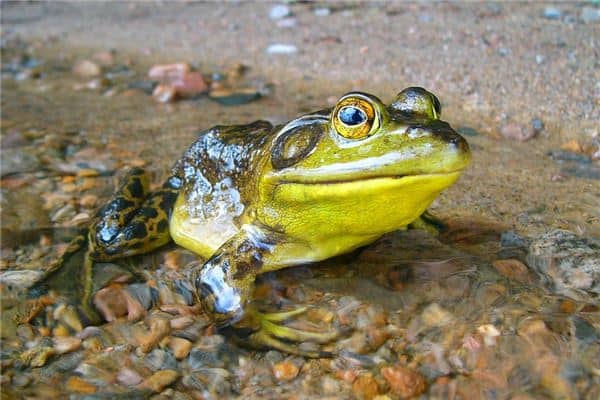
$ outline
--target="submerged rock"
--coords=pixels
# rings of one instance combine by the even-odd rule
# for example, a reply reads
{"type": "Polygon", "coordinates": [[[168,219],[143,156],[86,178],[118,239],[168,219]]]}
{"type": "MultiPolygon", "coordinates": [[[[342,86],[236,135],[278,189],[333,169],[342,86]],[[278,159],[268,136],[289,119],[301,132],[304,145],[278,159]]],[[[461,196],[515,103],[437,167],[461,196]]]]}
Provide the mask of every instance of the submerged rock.
{"type": "Polygon", "coordinates": [[[544,282],[554,290],[563,294],[571,294],[572,290],[584,290],[600,295],[600,239],[579,236],[569,231],[557,229],[549,232],[534,240],[530,244],[527,259],[528,264],[539,274],[544,282]]]}

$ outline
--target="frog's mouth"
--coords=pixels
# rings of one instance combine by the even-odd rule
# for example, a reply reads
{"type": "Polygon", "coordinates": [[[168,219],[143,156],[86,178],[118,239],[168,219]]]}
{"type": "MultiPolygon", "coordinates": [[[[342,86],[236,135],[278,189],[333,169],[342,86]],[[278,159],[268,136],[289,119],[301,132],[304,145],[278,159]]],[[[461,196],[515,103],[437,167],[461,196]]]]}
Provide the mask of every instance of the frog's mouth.
{"type": "Polygon", "coordinates": [[[279,183],[284,184],[313,185],[346,185],[354,183],[358,184],[363,183],[379,181],[395,180],[399,181],[402,180],[407,181],[417,177],[425,179],[429,178],[431,179],[444,178],[461,175],[462,169],[461,170],[439,173],[430,173],[403,175],[393,175],[369,176],[357,178],[353,176],[346,179],[344,177],[340,177],[328,179],[326,177],[323,179],[301,179],[301,177],[287,178],[281,179],[279,183]]]}

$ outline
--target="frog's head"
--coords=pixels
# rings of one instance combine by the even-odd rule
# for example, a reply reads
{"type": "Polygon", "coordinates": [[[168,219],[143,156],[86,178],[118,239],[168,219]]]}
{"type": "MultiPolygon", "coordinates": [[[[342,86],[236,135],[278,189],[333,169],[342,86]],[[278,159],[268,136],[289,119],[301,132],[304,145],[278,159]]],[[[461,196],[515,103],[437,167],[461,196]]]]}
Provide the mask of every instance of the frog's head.
{"type": "Polygon", "coordinates": [[[269,158],[265,161],[259,182],[258,217],[263,223],[280,229],[289,235],[310,236],[316,238],[334,235],[360,235],[373,237],[409,224],[423,212],[440,192],[455,182],[470,160],[470,151],[467,142],[446,123],[440,120],[441,109],[439,101],[434,95],[422,88],[412,87],[404,90],[387,106],[374,96],[359,92],[352,92],[343,96],[333,109],[302,116],[283,126],[274,137],[269,158]]]}

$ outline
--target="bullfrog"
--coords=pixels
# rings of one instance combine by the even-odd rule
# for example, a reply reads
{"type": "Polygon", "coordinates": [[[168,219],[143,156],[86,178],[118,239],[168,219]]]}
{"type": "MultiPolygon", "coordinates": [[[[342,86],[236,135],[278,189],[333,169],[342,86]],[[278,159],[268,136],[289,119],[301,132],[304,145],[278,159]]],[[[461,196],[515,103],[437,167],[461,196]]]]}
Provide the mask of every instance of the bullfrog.
{"type": "Polygon", "coordinates": [[[149,179],[143,169],[131,170],[113,198],[99,211],[86,236],[74,248],[87,243],[87,261],[108,261],[149,252],[172,241],[208,261],[187,266],[189,281],[204,311],[217,325],[250,330],[249,342],[293,353],[299,352],[290,342],[309,340],[325,342],[335,337],[336,332],[315,333],[290,328],[280,323],[302,312],[303,308],[281,313],[260,313],[251,302],[255,278],[259,274],[301,264],[312,263],[351,251],[371,243],[386,233],[409,226],[430,227],[439,223],[425,210],[437,196],[456,181],[471,159],[468,143],[440,118],[441,106],[435,95],[420,87],[410,87],[400,92],[388,106],[371,94],[353,91],[341,97],[334,107],[303,115],[277,127],[263,120],[244,125],[217,126],[199,133],[197,139],[174,165],[170,176],[159,190],[149,192],[149,179]]]}

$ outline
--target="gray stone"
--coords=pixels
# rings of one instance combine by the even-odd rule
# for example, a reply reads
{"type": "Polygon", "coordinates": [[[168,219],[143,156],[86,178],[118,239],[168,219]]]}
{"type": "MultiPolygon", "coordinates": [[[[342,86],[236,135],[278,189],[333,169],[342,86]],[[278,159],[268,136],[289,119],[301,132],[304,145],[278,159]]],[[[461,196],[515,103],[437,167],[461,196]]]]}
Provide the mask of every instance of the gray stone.
{"type": "Polygon", "coordinates": [[[581,290],[600,294],[600,238],[582,237],[569,231],[556,229],[549,232],[533,240],[529,247],[527,262],[531,268],[537,272],[548,287],[561,294],[572,295],[581,290]]]}
{"type": "Polygon", "coordinates": [[[580,17],[583,22],[588,23],[596,23],[600,21],[600,8],[584,7],[581,12],[580,17]]]}
{"type": "Polygon", "coordinates": [[[287,17],[291,15],[291,11],[289,7],[287,5],[279,4],[280,5],[275,5],[270,9],[269,14],[269,18],[275,20],[281,19],[287,17]]]}
{"type": "Polygon", "coordinates": [[[544,9],[543,13],[543,17],[547,19],[556,20],[560,19],[562,16],[562,11],[555,7],[549,6],[544,9]]]}

